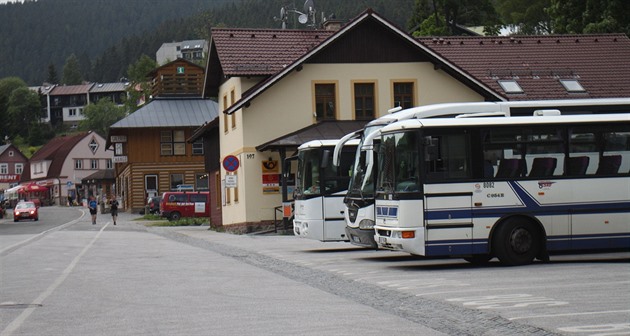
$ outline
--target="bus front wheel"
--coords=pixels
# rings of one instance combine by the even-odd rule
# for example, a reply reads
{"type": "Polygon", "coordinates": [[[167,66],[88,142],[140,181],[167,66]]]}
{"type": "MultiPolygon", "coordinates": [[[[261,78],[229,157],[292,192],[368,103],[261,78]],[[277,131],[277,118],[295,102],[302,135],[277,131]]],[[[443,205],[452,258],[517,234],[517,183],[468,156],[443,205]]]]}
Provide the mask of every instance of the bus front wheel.
{"type": "Polygon", "coordinates": [[[180,213],[178,212],[172,212],[169,219],[173,221],[176,221],[180,219],[181,217],[180,213]]]}
{"type": "Polygon", "coordinates": [[[511,266],[530,264],[539,253],[541,246],[541,236],[538,229],[529,219],[515,217],[507,220],[499,227],[493,239],[493,252],[503,264],[511,266]]]}

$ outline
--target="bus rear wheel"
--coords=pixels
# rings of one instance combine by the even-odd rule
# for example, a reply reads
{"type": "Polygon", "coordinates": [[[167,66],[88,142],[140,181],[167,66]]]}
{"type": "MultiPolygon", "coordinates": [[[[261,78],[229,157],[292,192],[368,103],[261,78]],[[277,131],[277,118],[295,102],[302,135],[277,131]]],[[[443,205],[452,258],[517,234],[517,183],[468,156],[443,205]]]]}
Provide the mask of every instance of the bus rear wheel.
{"type": "Polygon", "coordinates": [[[524,265],[532,263],[535,257],[539,254],[541,246],[541,235],[538,228],[528,219],[515,217],[507,220],[499,227],[493,238],[493,252],[503,264],[511,266],[524,265]]]}

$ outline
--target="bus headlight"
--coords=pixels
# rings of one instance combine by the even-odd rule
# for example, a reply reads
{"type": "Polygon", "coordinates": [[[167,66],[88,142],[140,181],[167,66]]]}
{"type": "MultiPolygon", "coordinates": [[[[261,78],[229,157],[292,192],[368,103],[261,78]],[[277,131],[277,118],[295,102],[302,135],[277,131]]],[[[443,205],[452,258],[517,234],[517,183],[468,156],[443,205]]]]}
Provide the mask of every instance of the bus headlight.
{"type": "Polygon", "coordinates": [[[372,220],[368,219],[364,219],[359,222],[359,229],[363,229],[367,230],[372,229],[374,228],[375,222],[372,220]]]}

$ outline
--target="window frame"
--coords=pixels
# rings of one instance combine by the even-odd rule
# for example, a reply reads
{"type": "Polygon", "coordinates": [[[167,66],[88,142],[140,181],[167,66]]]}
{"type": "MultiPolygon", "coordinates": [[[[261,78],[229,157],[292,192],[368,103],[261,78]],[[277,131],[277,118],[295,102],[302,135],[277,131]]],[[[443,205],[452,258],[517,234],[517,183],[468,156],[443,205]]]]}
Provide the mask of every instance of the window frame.
{"type": "Polygon", "coordinates": [[[354,120],[374,120],[378,114],[378,95],[376,94],[378,90],[376,81],[352,81],[352,94],[353,98],[352,103],[353,114],[354,120]],[[371,86],[371,94],[362,91],[363,88],[367,88],[371,86]],[[371,100],[371,115],[368,115],[369,107],[369,100],[371,100]],[[361,103],[357,104],[359,100],[361,103]]]}

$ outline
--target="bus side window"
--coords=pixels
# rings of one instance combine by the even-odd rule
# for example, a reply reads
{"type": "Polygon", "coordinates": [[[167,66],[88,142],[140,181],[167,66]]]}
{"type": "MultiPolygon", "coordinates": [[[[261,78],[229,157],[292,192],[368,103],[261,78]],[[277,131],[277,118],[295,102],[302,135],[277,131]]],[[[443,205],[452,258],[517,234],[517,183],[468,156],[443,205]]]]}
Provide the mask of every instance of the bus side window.
{"type": "Polygon", "coordinates": [[[515,158],[509,159],[501,159],[496,177],[501,178],[505,178],[516,177],[520,176],[523,169],[523,160],[515,158]]]}
{"type": "Polygon", "coordinates": [[[622,159],[621,155],[610,155],[608,156],[601,156],[599,161],[599,165],[597,170],[596,175],[603,175],[618,174],[622,159]]]}
{"type": "Polygon", "coordinates": [[[586,174],[587,169],[589,165],[590,158],[587,156],[578,156],[572,157],[567,158],[566,167],[566,175],[571,176],[581,176],[586,174]]]}
{"type": "Polygon", "coordinates": [[[552,176],[555,170],[557,163],[557,159],[550,157],[538,157],[533,159],[532,167],[529,174],[529,177],[547,177],[552,176]]]}

